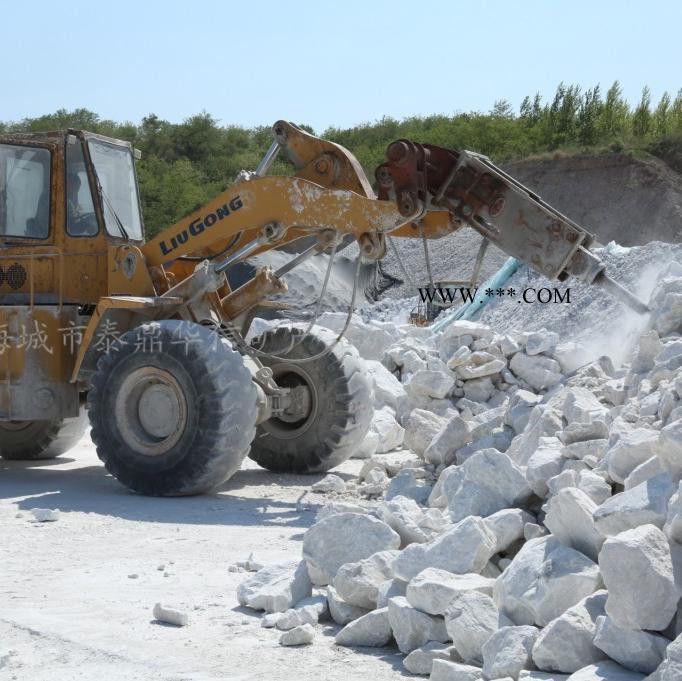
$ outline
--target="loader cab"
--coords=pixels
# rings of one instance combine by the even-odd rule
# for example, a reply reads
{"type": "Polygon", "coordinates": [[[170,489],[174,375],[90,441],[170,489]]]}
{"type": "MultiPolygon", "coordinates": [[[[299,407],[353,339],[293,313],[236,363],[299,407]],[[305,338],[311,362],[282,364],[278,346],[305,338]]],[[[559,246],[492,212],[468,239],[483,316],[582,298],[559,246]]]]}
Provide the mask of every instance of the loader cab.
{"type": "Polygon", "coordinates": [[[0,136],[0,304],[68,303],[88,305],[108,292],[108,254],[112,246],[140,246],[144,239],[142,212],[135,168],[136,152],[128,142],[78,130],[26,134],[20,133],[0,136]],[[15,273],[9,280],[7,274],[10,270],[15,273]]]}

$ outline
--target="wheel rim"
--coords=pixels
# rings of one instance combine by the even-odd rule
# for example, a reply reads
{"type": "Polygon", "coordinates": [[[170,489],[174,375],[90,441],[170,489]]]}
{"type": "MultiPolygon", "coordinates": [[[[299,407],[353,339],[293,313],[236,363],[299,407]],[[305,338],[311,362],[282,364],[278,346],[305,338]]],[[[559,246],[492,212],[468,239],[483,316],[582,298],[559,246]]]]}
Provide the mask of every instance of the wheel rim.
{"type": "Polygon", "coordinates": [[[180,439],[187,424],[188,413],[186,397],[179,383],[171,373],[156,367],[141,367],[125,378],[116,396],[114,412],[119,432],[128,446],[145,456],[158,456],[164,454],[174,447],[180,439]]]}
{"type": "Polygon", "coordinates": [[[313,379],[301,366],[288,364],[281,364],[271,367],[274,379],[279,386],[285,388],[296,388],[303,387],[307,388],[308,398],[303,412],[285,412],[266,421],[262,425],[263,429],[280,439],[295,439],[310,428],[314,421],[318,411],[319,405],[318,393],[313,379]]]}

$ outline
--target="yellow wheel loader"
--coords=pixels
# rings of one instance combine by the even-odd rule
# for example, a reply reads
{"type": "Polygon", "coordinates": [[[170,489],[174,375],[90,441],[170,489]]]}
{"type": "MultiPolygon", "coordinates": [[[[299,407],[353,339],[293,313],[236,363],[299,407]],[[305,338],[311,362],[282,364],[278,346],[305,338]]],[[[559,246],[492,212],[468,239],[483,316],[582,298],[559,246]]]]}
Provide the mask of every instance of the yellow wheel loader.
{"type": "Polygon", "coordinates": [[[603,284],[641,312],[643,305],[604,274],[604,265],[589,249],[592,236],[479,155],[400,140],[389,146],[387,161],[376,170],[377,196],[357,160],[345,149],[281,120],[273,126],[274,142],[255,172],[242,174],[234,185],[178,223],[145,242],[133,149],[128,143],[77,130],[40,134],[15,134],[0,136],[0,455],[6,459],[54,458],[72,446],[84,432],[87,411],[98,455],[110,473],[132,491],[152,495],[186,495],[208,491],[234,474],[247,454],[269,470],[313,473],[330,469],[349,457],[365,436],[371,419],[370,388],[357,352],[342,336],[311,324],[281,327],[247,344],[244,339],[258,310],[277,305],[271,298],[287,289],[281,277],[305,260],[354,239],[365,262],[381,259],[391,236],[436,239],[468,224],[507,252],[554,279],[572,275],[603,284]],[[229,268],[250,256],[300,240],[306,246],[278,271],[261,267],[250,280],[233,291],[225,274],[229,268]],[[273,159],[283,151],[296,168],[293,176],[268,176],[273,159]]]}

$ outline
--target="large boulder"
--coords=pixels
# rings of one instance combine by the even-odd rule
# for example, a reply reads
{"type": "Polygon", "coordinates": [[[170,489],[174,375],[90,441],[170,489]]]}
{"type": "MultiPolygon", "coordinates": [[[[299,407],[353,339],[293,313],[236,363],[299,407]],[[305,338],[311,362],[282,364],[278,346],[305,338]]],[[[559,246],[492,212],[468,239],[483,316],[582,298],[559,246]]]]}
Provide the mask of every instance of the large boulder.
{"type": "Polygon", "coordinates": [[[647,674],[654,672],[664,659],[669,640],[662,636],[646,632],[620,628],[608,616],[601,616],[597,618],[594,645],[603,651],[610,658],[630,670],[647,674]]]}
{"type": "Polygon", "coordinates": [[[388,616],[388,607],[372,611],[349,623],[336,634],[334,641],[337,645],[352,647],[366,646],[371,647],[384,647],[392,638],[392,631],[388,616]]]}
{"type": "Polygon", "coordinates": [[[536,520],[532,515],[522,509],[514,508],[503,509],[485,518],[485,524],[495,537],[496,541],[495,553],[500,553],[506,550],[513,544],[524,537],[524,528],[527,523],[532,523],[536,520]]]}
{"type": "Polygon", "coordinates": [[[455,452],[472,441],[472,435],[468,423],[458,415],[450,418],[433,438],[428,446],[424,451],[424,457],[427,462],[438,465],[441,464],[451,464],[455,459],[455,452]]]}
{"type": "Polygon", "coordinates": [[[605,454],[604,461],[611,479],[622,484],[631,472],[638,466],[657,454],[659,450],[659,431],[645,428],[637,428],[630,431],[622,432],[618,440],[605,454]]]}
{"type": "Polygon", "coordinates": [[[488,449],[477,452],[461,465],[455,474],[448,476],[443,485],[444,493],[448,501],[448,507],[452,520],[456,522],[472,515],[486,517],[502,509],[521,504],[529,498],[531,491],[522,472],[507,455],[493,449],[488,449]]]}
{"type": "Polygon", "coordinates": [[[435,436],[447,423],[447,419],[432,412],[424,409],[414,408],[410,414],[405,427],[404,445],[422,457],[425,451],[435,436]]]}
{"type": "Polygon", "coordinates": [[[432,664],[432,670],[428,681],[482,681],[482,670],[478,667],[440,659],[435,659],[432,664]]]}
{"type": "Polygon", "coordinates": [[[665,659],[658,669],[647,681],[679,681],[682,677],[682,634],[671,643],[667,647],[665,659]]]}
{"type": "Polygon", "coordinates": [[[330,584],[342,564],[361,561],[379,551],[398,549],[400,544],[400,536],[386,524],[378,519],[369,515],[354,513],[340,513],[326,518],[316,523],[304,534],[302,553],[313,583],[320,585],[330,584]]]}
{"type": "Polygon", "coordinates": [[[565,461],[562,451],[562,443],[555,437],[540,437],[536,451],[528,459],[526,467],[526,478],[531,489],[538,496],[544,498],[548,492],[548,480],[557,475],[562,471],[565,461]]]}
{"type": "Polygon", "coordinates": [[[500,610],[516,624],[533,624],[544,626],[597,589],[601,582],[598,566],[583,554],[562,544],[556,537],[548,536],[529,540],[522,548],[495,583],[494,598],[500,610]]]}
{"type": "Polygon", "coordinates": [[[410,605],[426,613],[437,615],[443,615],[455,597],[462,593],[474,590],[489,596],[492,596],[495,579],[472,573],[459,575],[437,568],[426,568],[411,580],[407,587],[406,596],[410,605]]]}
{"type": "Polygon", "coordinates": [[[346,602],[339,596],[334,588],[330,584],[327,588],[326,596],[329,609],[329,613],[333,621],[340,626],[344,626],[350,622],[355,620],[367,614],[368,610],[364,608],[360,608],[352,605],[346,602]]]}
{"type": "Polygon", "coordinates": [[[377,604],[378,589],[384,581],[393,577],[391,566],[399,551],[389,550],[376,553],[361,561],[342,565],[337,572],[333,580],[333,586],[340,597],[347,603],[366,609],[375,609],[377,604]]]}
{"type": "Polygon", "coordinates": [[[610,660],[605,660],[589,665],[569,676],[567,681],[644,681],[644,677],[642,674],[625,669],[616,663],[610,660]]]}
{"type": "Polygon", "coordinates": [[[676,612],[679,595],[674,579],[671,554],[667,539],[661,530],[653,525],[644,525],[607,538],[599,555],[599,566],[609,593],[605,611],[618,626],[626,629],[660,631],[664,630],[669,624],[676,612]]]}
{"type": "Polygon", "coordinates": [[[540,632],[532,652],[533,661],[540,670],[572,673],[588,665],[606,658],[606,654],[593,643],[599,617],[604,615],[607,595],[606,591],[601,590],[583,599],[553,620],[540,632]]]}
{"type": "Polygon", "coordinates": [[[564,544],[578,550],[596,562],[605,537],[595,526],[593,515],[598,509],[597,505],[580,489],[568,487],[561,490],[551,498],[547,505],[544,524],[556,538],[564,544]]]}
{"type": "Polygon", "coordinates": [[[664,468],[667,470],[679,481],[682,476],[682,418],[678,418],[665,426],[660,432],[658,447],[658,455],[664,468]]]}
{"type": "Polygon", "coordinates": [[[532,666],[531,652],[536,639],[539,633],[538,629],[532,626],[504,626],[491,635],[489,639],[482,645],[483,663],[483,673],[486,679],[501,679],[505,677],[517,678],[522,669],[532,666]]]}
{"type": "Polygon", "coordinates": [[[373,385],[374,404],[376,408],[381,408],[387,406],[396,411],[398,407],[399,400],[404,399],[407,395],[406,391],[398,379],[380,362],[376,360],[365,360],[366,372],[373,385]]]}
{"type": "Polygon", "coordinates": [[[461,521],[434,540],[425,544],[412,544],[405,548],[395,560],[392,567],[396,577],[404,581],[408,582],[423,570],[429,567],[439,568],[457,574],[480,573],[494,554],[496,542],[495,538],[480,517],[470,516],[461,521]]]}
{"type": "Polygon", "coordinates": [[[240,584],[237,590],[237,596],[240,604],[257,610],[263,610],[269,613],[283,612],[291,608],[298,602],[305,598],[310,597],[312,592],[312,585],[304,562],[293,561],[264,567],[259,570],[240,584]]]}
{"type": "Polygon", "coordinates": [[[388,616],[393,635],[400,651],[407,654],[431,641],[444,642],[448,640],[448,635],[443,618],[431,616],[412,607],[404,597],[396,597],[390,599],[388,603],[388,616]]]}
{"type": "Polygon", "coordinates": [[[563,377],[559,363],[552,359],[540,355],[534,356],[530,356],[523,352],[518,352],[512,358],[510,362],[510,368],[514,375],[524,381],[532,388],[539,391],[553,386],[560,382],[563,377]]]}
{"type": "Polygon", "coordinates": [[[596,527],[602,535],[613,535],[646,524],[652,524],[662,529],[666,519],[669,501],[675,490],[672,478],[668,473],[663,473],[654,477],[610,498],[594,510],[594,519],[596,527]]]}
{"type": "Polygon", "coordinates": [[[444,615],[447,632],[457,651],[465,663],[483,664],[483,646],[490,637],[501,628],[514,624],[499,611],[491,597],[477,591],[467,591],[457,595],[450,604],[444,615]]]}
{"type": "Polygon", "coordinates": [[[384,407],[375,411],[373,420],[370,426],[370,432],[376,433],[378,437],[378,443],[375,451],[378,453],[384,453],[398,448],[403,444],[404,436],[404,429],[396,420],[393,410],[389,407],[384,407]]]}
{"type": "Polygon", "coordinates": [[[504,422],[511,427],[517,434],[522,432],[528,423],[533,408],[542,401],[542,397],[526,390],[519,389],[511,396],[506,408],[504,416],[504,422]]]}
{"type": "Polygon", "coordinates": [[[416,398],[423,397],[428,397],[438,399],[442,399],[455,387],[455,379],[449,372],[438,370],[422,369],[413,373],[405,384],[405,389],[409,395],[416,398]]]}
{"type": "Polygon", "coordinates": [[[458,659],[456,651],[452,645],[435,641],[431,641],[420,647],[415,649],[404,658],[403,665],[410,673],[417,675],[422,675],[427,676],[431,674],[433,663],[436,659],[451,661],[458,659]]]}

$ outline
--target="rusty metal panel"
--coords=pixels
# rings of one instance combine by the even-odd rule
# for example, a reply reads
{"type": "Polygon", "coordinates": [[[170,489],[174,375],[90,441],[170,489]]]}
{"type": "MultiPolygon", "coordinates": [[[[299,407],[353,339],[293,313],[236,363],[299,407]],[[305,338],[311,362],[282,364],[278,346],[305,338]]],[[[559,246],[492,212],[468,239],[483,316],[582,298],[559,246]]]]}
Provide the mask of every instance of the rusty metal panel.
{"type": "Polygon", "coordinates": [[[16,306],[0,308],[0,420],[38,420],[77,416],[79,409],[78,386],[69,380],[82,334],[77,306],[16,306]]]}

